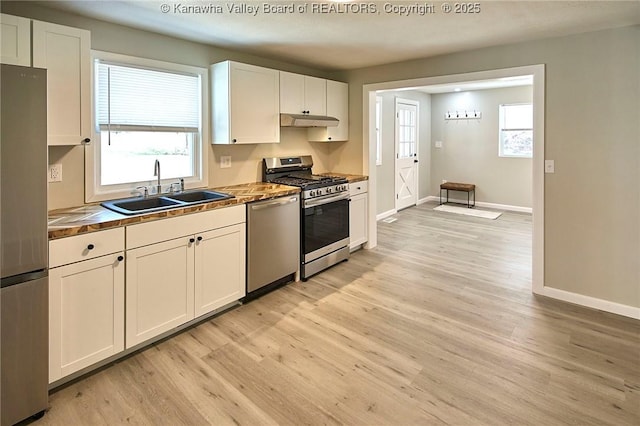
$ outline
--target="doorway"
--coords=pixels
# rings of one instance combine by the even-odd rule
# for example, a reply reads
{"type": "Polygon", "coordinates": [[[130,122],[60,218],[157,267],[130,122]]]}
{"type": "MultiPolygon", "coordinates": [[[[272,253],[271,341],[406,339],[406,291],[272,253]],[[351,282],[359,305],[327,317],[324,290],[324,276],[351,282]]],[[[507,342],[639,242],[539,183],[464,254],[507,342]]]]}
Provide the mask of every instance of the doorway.
{"type": "Polygon", "coordinates": [[[395,166],[395,178],[396,198],[395,205],[396,211],[412,206],[416,206],[418,199],[418,169],[417,165],[418,161],[417,157],[418,143],[418,126],[419,106],[418,102],[406,99],[396,98],[395,105],[395,151],[396,155],[395,166]]]}
{"type": "MultiPolygon", "coordinates": [[[[363,114],[363,147],[364,157],[363,171],[369,176],[370,188],[375,189],[377,181],[376,172],[376,150],[377,146],[375,123],[376,92],[388,90],[406,90],[419,87],[498,79],[505,79],[526,76],[532,76],[533,82],[533,99],[534,119],[533,132],[535,136],[532,165],[532,215],[533,229],[532,252],[532,285],[534,293],[542,293],[544,285],[544,151],[544,125],[545,65],[536,65],[433,77],[429,77],[406,80],[367,84],[363,86],[363,107],[367,109],[368,113],[363,114]]],[[[377,243],[377,231],[376,210],[377,196],[375,190],[369,192],[369,237],[368,248],[375,247],[377,243]]]]}

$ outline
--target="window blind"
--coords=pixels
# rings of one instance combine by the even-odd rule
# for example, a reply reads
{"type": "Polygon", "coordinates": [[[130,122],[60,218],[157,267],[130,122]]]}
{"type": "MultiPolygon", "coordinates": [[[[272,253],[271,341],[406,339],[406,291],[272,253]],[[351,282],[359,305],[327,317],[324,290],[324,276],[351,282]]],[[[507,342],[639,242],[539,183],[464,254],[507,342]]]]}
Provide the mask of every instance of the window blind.
{"type": "Polygon", "coordinates": [[[98,60],[96,64],[97,72],[96,106],[97,112],[97,124],[100,130],[124,130],[198,132],[200,123],[200,77],[196,75],[188,75],[127,66],[102,62],[98,60]]]}

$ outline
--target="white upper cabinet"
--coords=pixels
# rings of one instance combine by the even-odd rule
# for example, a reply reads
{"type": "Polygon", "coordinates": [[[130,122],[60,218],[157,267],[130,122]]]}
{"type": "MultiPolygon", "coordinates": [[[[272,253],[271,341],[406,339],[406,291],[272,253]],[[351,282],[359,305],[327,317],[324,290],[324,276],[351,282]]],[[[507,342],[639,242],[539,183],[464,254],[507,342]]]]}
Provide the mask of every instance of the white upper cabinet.
{"type": "Polygon", "coordinates": [[[337,127],[317,127],[308,129],[308,141],[321,142],[344,141],[348,140],[349,134],[348,93],[348,83],[326,80],[326,115],[337,118],[340,121],[337,127]]]}
{"type": "Polygon", "coordinates": [[[37,21],[33,21],[33,66],[47,69],[48,82],[47,89],[48,118],[47,123],[48,145],[76,145],[88,142],[91,134],[91,103],[90,42],[90,31],[54,24],[37,21]]]}
{"type": "Polygon", "coordinates": [[[231,61],[226,61],[211,65],[212,109],[212,144],[243,144],[280,143],[279,90],[279,71],[231,61]]]}
{"type": "Polygon", "coordinates": [[[327,115],[327,80],[319,78],[281,71],[280,74],[280,112],[294,114],[327,115]]]}
{"type": "Polygon", "coordinates": [[[31,66],[31,21],[26,18],[13,16],[4,14],[0,14],[0,51],[1,53],[0,62],[6,64],[24,66],[31,66]]]}

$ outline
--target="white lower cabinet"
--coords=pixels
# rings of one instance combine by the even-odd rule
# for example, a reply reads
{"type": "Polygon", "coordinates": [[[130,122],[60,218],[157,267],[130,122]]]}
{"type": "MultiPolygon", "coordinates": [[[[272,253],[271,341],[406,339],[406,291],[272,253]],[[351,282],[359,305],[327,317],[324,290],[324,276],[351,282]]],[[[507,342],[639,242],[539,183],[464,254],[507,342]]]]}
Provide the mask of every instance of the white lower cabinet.
{"type": "Polygon", "coordinates": [[[123,251],[92,258],[87,252],[99,252],[115,245],[119,238],[119,249],[124,250],[124,229],[117,229],[55,240],[50,243],[51,259],[60,258],[55,254],[65,250],[67,264],[52,264],[49,273],[49,381],[51,383],[124,350],[125,268],[123,251]],[[78,247],[77,253],[71,250],[70,247],[78,247]]]}
{"type": "Polygon", "coordinates": [[[245,224],[230,226],[201,234],[202,240],[196,240],[195,261],[195,317],[199,317],[245,296],[246,291],[245,284],[245,224]]]}
{"type": "Polygon", "coordinates": [[[245,296],[245,238],[246,214],[244,204],[225,208],[127,226],[122,227],[53,240],[49,242],[49,382],[53,383],[206,314],[240,299],[245,296]]]}
{"type": "Polygon", "coordinates": [[[367,187],[368,181],[350,183],[350,195],[351,199],[350,208],[350,249],[356,249],[368,241],[368,235],[367,231],[368,223],[368,196],[367,187]]]}
{"type": "Polygon", "coordinates": [[[194,254],[192,237],[184,237],[127,251],[126,296],[126,347],[129,348],[178,326],[192,319],[194,310],[193,287],[193,271],[194,254]]]}
{"type": "Polygon", "coordinates": [[[224,209],[156,221],[127,227],[126,322],[126,347],[130,348],[177,327],[191,320],[244,297],[245,291],[245,206],[235,206],[224,209]]]}

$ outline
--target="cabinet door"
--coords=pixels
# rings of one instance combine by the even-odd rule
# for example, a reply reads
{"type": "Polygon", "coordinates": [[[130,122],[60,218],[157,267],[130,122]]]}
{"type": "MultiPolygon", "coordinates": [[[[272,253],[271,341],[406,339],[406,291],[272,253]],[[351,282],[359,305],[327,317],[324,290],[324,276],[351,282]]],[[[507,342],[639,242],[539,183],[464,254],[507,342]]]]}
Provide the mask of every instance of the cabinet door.
{"type": "Polygon", "coordinates": [[[48,112],[47,128],[49,145],[77,145],[82,143],[85,138],[89,138],[91,133],[90,76],[90,31],[43,22],[33,21],[33,66],[47,69],[47,98],[48,112]]]}
{"type": "Polygon", "coordinates": [[[195,317],[203,315],[225,305],[238,300],[246,295],[245,276],[245,223],[202,233],[196,236],[195,265],[195,317]]]}
{"type": "Polygon", "coordinates": [[[346,83],[334,81],[327,81],[327,115],[335,117],[339,119],[339,125],[336,127],[331,127],[327,128],[328,132],[328,140],[333,141],[344,141],[348,140],[349,121],[348,106],[348,84],[346,83]]]}
{"type": "Polygon", "coordinates": [[[3,14],[0,14],[0,53],[1,51],[0,63],[7,64],[31,67],[31,21],[26,18],[3,14]]]}
{"type": "Polygon", "coordinates": [[[350,212],[350,248],[352,249],[357,247],[367,241],[367,201],[368,195],[365,193],[351,197],[350,212]]]}
{"type": "Polygon", "coordinates": [[[49,379],[50,383],[118,353],[124,349],[124,271],[123,252],[50,269],[49,284],[49,310],[50,314],[49,329],[49,379]]]}
{"type": "Polygon", "coordinates": [[[239,63],[231,62],[230,67],[231,82],[230,87],[230,142],[239,144],[246,143],[252,144],[257,143],[276,143],[280,141],[279,92],[279,76],[278,71],[239,63]]]}
{"type": "Polygon", "coordinates": [[[184,237],[127,251],[126,292],[126,347],[129,348],[174,328],[192,319],[194,311],[193,279],[194,252],[191,237],[184,237]]]}
{"type": "Polygon", "coordinates": [[[307,76],[304,77],[305,91],[305,108],[308,114],[313,115],[327,115],[327,80],[315,77],[307,76]]]}
{"type": "Polygon", "coordinates": [[[344,141],[348,140],[349,115],[348,112],[348,83],[327,80],[326,94],[327,104],[326,110],[328,116],[336,117],[339,121],[338,127],[317,127],[308,129],[308,140],[319,142],[344,141]]]}
{"type": "Polygon", "coordinates": [[[305,77],[304,75],[281,71],[280,72],[280,113],[302,114],[306,111],[305,98],[305,77]]]}

